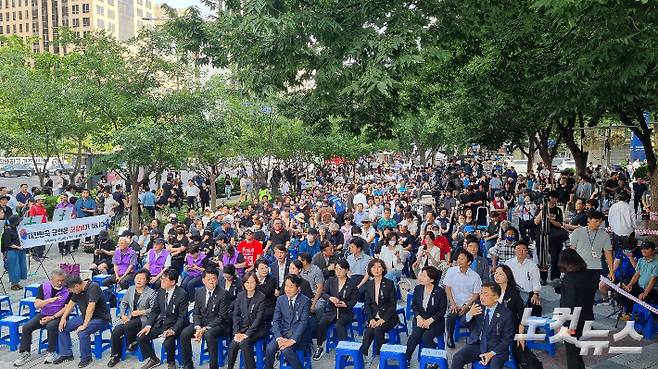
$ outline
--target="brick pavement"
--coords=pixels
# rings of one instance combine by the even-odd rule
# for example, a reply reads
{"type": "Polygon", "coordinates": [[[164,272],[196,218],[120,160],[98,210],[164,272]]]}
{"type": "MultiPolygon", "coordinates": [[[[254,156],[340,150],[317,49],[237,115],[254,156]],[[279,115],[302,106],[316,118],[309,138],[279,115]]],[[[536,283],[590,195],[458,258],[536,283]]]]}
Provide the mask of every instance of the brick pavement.
{"type": "MultiPolygon", "coordinates": [[[[588,356],[585,360],[587,367],[593,369],[658,369],[658,340],[649,341],[643,340],[640,344],[644,346],[642,355],[621,354],[615,355],[588,356]]],[[[545,369],[566,369],[566,364],[563,345],[559,344],[555,358],[550,357],[542,351],[536,353],[542,362],[545,369]]],[[[600,306],[595,308],[596,319],[595,328],[600,329],[613,329],[616,320],[605,318],[613,309],[608,306],[600,306]]],[[[0,369],[11,368],[13,360],[17,358],[17,352],[10,352],[7,346],[0,346],[0,369]]],[[[542,297],[545,301],[544,312],[551,311],[559,301],[559,296],[553,293],[552,289],[544,287],[542,291],[542,297]]],[[[44,264],[47,270],[57,268],[60,262],[71,262],[69,257],[62,258],[57,255],[54,247],[50,252],[50,257],[44,264]]],[[[42,357],[33,350],[35,359],[22,367],[30,369],[44,369],[54,367],[49,364],[43,364],[42,357]]],[[[334,368],[334,353],[326,354],[319,362],[313,362],[314,368],[334,368]]],[[[35,274],[36,264],[33,260],[29,277],[25,284],[40,282],[44,280],[45,276],[42,270],[35,274]]],[[[134,357],[130,357],[125,361],[120,362],[115,368],[124,369],[131,369],[138,368],[142,365],[134,357]]],[[[77,338],[73,335],[73,348],[76,361],[63,364],[62,367],[67,368],[77,367],[77,361],[79,357],[77,338]]],[[[109,359],[109,352],[106,352],[101,361],[95,361],[88,367],[94,369],[107,368],[106,364],[109,359]]],[[[15,310],[17,309],[19,300],[23,297],[23,291],[8,291],[15,310]]],[[[91,255],[78,252],[74,255],[83,268],[91,261],[91,255]]],[[[375,361],[368,363],[372,359],[367,359],[368,369],[376,369],[379,364],[375,361]]],[[[194,357],[198,359],[199,344],[193,346],[195,353],[194,357]]],[[[412,369],[418,368],[418,362],[414,359],[412,363],[412,369]]],[[[2,280],[7,288],[8,282],[6,275],[2,280]]],[[[156,343],[156,353],[159,353],[159,343],[156,343]]],[[[448,350],[449,360],[452,355],[453,350],[448,350]]],[[[407,337],[403,335],[401,340],[405,343],[407,337]]],[[[464,344],[462,340],[457,349],[464,344]]],[[[207,363],[200,368],[207,368],[207,363]]]]}

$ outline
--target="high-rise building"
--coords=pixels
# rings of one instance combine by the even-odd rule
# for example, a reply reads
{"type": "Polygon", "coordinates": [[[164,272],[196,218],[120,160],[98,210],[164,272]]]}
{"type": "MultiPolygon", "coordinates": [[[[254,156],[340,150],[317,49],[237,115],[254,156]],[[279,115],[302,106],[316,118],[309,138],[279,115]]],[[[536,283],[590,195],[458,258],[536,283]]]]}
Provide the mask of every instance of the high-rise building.
{"type": "Polygon", "coordinates": [[[148,22],[144,22],[143,18],[149,19],[153,17],[153,0],[0,0],[0,34],[9,35],[15,35],[26,39],[37,36],[38,41],[32,45],[35,51],[47,50],[54,53],[66,53],[66,49],[52,42],[57,36],[57,29],[67,27],[81,36],[89,32],[99,30],[105,30],[123,41],[135,36],[139,29],[144,26],[149,26],[148,22]]]}

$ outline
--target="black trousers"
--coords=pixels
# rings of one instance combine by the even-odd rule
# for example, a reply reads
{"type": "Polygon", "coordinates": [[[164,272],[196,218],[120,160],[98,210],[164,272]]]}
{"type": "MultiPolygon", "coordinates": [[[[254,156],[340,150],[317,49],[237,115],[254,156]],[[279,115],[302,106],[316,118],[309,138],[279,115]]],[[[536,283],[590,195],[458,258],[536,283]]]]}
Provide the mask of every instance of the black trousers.
{"type": "Polygon", "coordinates": [[[534,220],[519,220],[519,232],[521,239],[527,242],[530,242],[533,238],[534,240],[535,227],[534,220]]]}
{"type": "Polygon", "coordinates": [[[442,335],[444,330],[442,326],[436,322],[432,324],[427,329],[416,326],[414,319],[414,327],[412,332],[407,341],[407,347],[406,354],[407,360],[411,360],[413,353],[418,345],[422,341],[425,348],[429,348],[433,349],[437,347],[433,339],[442,335]]]}
{"type": "Polygon", "coordinates": [[[328,312],[323,315],[320,319],[317,326],[317,346],[322,346],[326,337],[328,327],[335,322],[336,330],[336,335],[339,339],[341,341],[347,340],[347,332],[346,328],[352,321],[354,317],[350,314],[345,314],[336,319],[336,312],[328,312]]]}
{"type": "Polygon", "coordinates": [[[363,355],[367,355],[370,346],[374,339],[374,352],[378,354],[384,342],[385,337],[385,333],[392,329],[400,322],[396,315],[393,319],[388,320],[383,324],[376,328],[366,327],[363,337],[363,341],[361,346],[360,351],[363,355]]]}
{"type": "MultiPolygon", "coordinates": [[[[159,360],[154,351],[154,348],[151,341],[157,339],[166,330],[170,328],[162,325],[151,327],[150,333],[137,338],[138,345],[145,359],[150,358],[157,360],[159,360]]],[[[175,363],[175,352],[177,335],[176,335],[166,337],[163,343],[167,357],[167,363],[175,363]]]]}
{"type": "Polygon", "coordinates": [[[116,325],[112,330],[111,339],[111,356],[120,356],[123,344],[123,337],[126,336],[126,346],[130,345],[131,343],[136,341],[137,334],[142,327],[141,319],[138,317],[130,320],[125,323],[116,325]]]}
{"type": "Polygon", "coordinates": [[[279,350],[279,346],[275,339],[268,343],[266,350],[264,364],[264,369],[273,369],[275,358],[276,353],[280,351],[284,355],[286,360],[290,365],[292,369],[302,369],[303,367],[295,351],[300,348],[299,342],[283,350],[279,350]]]}
{"type": "Polygon", "coordinates": [[[567,365],[567,369],[586,369],[583,358],[580,354],[580,348],[572,344],[565,342],[566,359],[567,365]]]}
{"type": "Polygon", "coordinates": [[[32,334],[34,331],[45,327],[47,331],[47,337],[48,345],[47,352],[53,353],[56,352],[58,341],[58,326],[61,319],[53,319],[45,325],[41,325],[40,320],[45,316],[38,314],[26,323],[22,325],[22,331],[19,352],[31,352],[32,334]]]}
{"type": "MultiPolygon", "coordinates": [[[[207,330],[204,334],[209,357],[209,369],[218,369],[218,347],[217,342],[220,337],[225,337],[229,335],[229,329],[223,326],[219,326],[207,330]]],[[[181,332],[181,350],[184,366],[193,366],[192,353],[192,347],[191,342],[196,331],[193,325],[189,325],[181,332]]]]}
{"type": "Polygon", "coordinates": [[[239,351],[242,351],[243,357],[244,357],[245,369],[256,369],[256,363],[253,350],[252,345],[264,336],[251,336],[253,337],[248,337],[239,343],[233,340],[230,344],[228,350],[228,361],[227,369],[233,369],[235,365],[239,351]]]}
{"type": "Polygon", "coordinates": [[[460,319],[461,315],[450,312],[449,311],[445,318],[445,330],[447,333],[447,338],[448,340],[452,340],[457,319],[460,319]]]}
{"type": "MultiPolygon", "coordinates": [[[[135,273],[130,273],[124,277],[118,284],[121,288],[122,289],[126,289],[133,283],[135,275],[135,273]]],[[[110,287],[115,284],[117,284],[117,279],[115,275],[112,275],[102,281],[102,285],[106,287],[110,287]]]]}
{"type": "MultiPolygon", "coordinates": [[[[480,342],[472,344],[467,344],[453,355],[452,363],[450,369],[463,369],[465,365],[469,364],[475,361],[480,361],[480,342]]],[[[508,352],[506,349],[505,352],[496,354],[490,361],[488,365],[489,369],[502,369],[508,358],[508,352]]]]}
{"type": "MultiPolygon", "coordinates": [[[[655,288],[654,290],[650,291],[643,301],[648,302],[646,303],[653,304],[658,298],[655,288]]],[[[633,301],[627,298],[623,297],[623,302],[625,307],[625,311],[629,313],[632,312],[633,307],[634,303],[633,301]]],[[[636,282],[632,287],[630,294],[636,297],[640,294],[644,292],[644,291],[636,282]]]]}
{"type": "Polygon", "coordinates": [[[557,242],[551,240],[549,242],[550,264],[551,262],[550,271],[550,278],[551,280],[555,279],[559,279],[561,274],[558,267],[559,255],[563,248],[563,243],[557,242]]]}

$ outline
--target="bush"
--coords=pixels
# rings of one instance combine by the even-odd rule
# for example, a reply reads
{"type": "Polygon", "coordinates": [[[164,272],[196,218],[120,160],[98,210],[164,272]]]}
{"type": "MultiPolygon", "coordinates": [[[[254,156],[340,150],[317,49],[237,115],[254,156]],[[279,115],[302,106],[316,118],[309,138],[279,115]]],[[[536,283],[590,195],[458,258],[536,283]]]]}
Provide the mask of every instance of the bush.
{"type": "Polygon", "coordinates": [[[633,174],[634,177],[637,178],[643,178],[648,179],[649,174],[648,170],[648,166],[645,164],[643,164],[635,170],[633,174]]]}
{"type": "Polygon", "coordinates": [[[561,172],[563,173],[561,174],[565,175],[574,176],[575,174],[575,169],[571,168],[567,168],[561,172]]]}
{"type": "MultiPolygon", "coordinates": [[[[224,187],[225,176],[218,176],[215,183],[218,198],[219,197],[224,197],[225,195],[225,185],[224,187]]],[[[240,192],[240,179],[236,176],[231,177],[231,179],[233,187],[231,193],[231,195],[238,195],[240,192]]]]}

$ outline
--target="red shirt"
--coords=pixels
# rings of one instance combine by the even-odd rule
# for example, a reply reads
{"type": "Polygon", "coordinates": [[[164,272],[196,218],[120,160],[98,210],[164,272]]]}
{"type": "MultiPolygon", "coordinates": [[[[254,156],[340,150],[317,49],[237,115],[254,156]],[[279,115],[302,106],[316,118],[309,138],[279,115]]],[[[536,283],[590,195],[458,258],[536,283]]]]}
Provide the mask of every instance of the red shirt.
{"type": "Polygon", "coordinates": [[[246,268],[249,268],[253,266],[255,262],[263,253],[263,247],[261,242],[255,239],[251,240],[253,241],[244,240],[239,243],[236,249],[244,256],[246,264],[246,268]]]}
{"type": "Polygon", "coordinates": [[[450,254],[451,250],[451,248],[450,243],[447,237],[443,235],[439,235],[439,236],[435,238],[433,242],[435,246],[439,248],[441,257],[442,260],[446,260],[446,255],[450,254]]]}
{"type": "Polygon", "coordinates": [[[46,208],[41,205],[37,203],[35,203],[30,207],[28,215],[31,217],[40,216],[42,216],[42,220],[41,223],[46,223],[47,221],[47,213],[46,208]]]}

